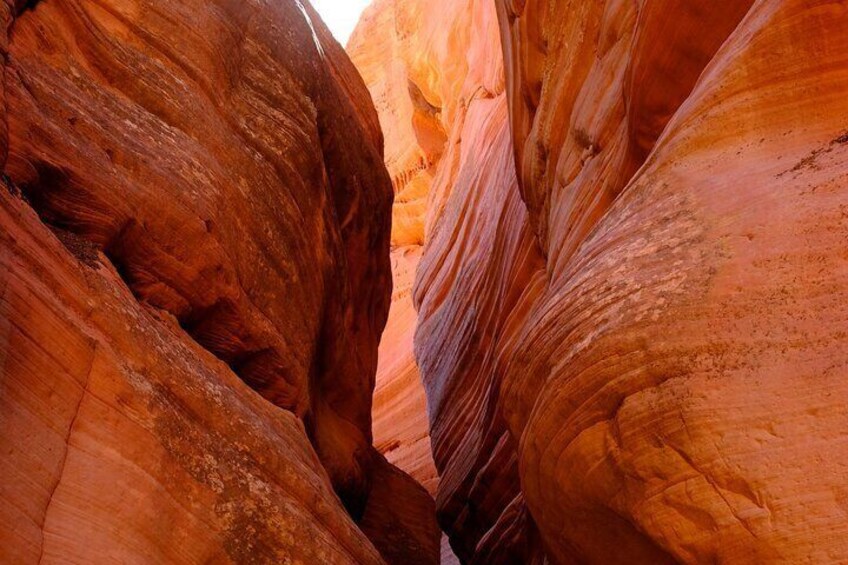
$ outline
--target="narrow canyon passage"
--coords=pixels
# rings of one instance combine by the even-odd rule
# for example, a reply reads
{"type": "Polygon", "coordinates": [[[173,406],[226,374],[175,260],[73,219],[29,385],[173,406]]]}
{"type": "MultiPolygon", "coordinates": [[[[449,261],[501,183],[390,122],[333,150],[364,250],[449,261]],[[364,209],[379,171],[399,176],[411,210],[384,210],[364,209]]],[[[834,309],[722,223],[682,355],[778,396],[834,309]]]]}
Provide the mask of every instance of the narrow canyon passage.
{"type": "Polygon", "coordinates": [[[838,31],[848,20],[846,2],[789,1],[689,2],[553,2],[375,0],[346,47],[374,100],[385,138],[385,159],[395,190],[392,239],[395,294],[381,348],[374,412],[375,445],[395,464],[435,491],[439,521],[462,563],[835,562],[845,558],[844,486],[847,359],[845,353],[846,256],[840,251],[847,227],[836,212],[848,205],[848,37],[838,31]],[[427,403],[431,451],[420,409],[427,403]]]}
{"type": "Polygon", "coordinates": [[[0,2],[3,72],[0,98],[0,563],[475,564],[839,563],[848,560],[848,219],[848,3],[844,0],[349,0],[40,0],[0,2]]]}

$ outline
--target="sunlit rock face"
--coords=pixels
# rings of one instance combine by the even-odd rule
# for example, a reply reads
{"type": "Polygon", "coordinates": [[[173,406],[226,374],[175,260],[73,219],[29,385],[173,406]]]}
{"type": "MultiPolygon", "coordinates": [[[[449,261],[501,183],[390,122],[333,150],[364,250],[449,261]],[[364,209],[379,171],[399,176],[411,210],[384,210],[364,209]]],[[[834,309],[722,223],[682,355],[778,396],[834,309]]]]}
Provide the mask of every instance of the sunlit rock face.
{"type": "Polygon", "coordinates": [[[777,0],[752,2],[562,3],[551,12],[543,2],[499,3],[505,40],[513,128],[522,190],[547,261],[548,282],[507,364],[501,392],[511,433],[518,440],[523,493],[553,559],[599,562],[838,561],[848,558],[844,473],[848,460],[843,431],[846,426],[848,277],[845,251],[848,166],[848,35],[848,6],[839,2],[777,0]]]}
{"type": "Polygon", "coordinates": [[[439,537],[430,497],[410,478],[390,468],[371,446],[371,403],[379,337],[386,321],[391,289],[389,257],[391,182],[382,161],[382,134],[368,92],[350,62],[306,2],[147,1],[45,1],[2,4],[4,62],[2,151],[3,174],[0,252],[0,474],[0,561],[22,563],[51,560],[146,562],[227,562],[380,563],[387,536],[409,536],[417,560],[437,562],[439,537]],[[386,498],[406,500],[408,511],[389,515],[384,511],[386,498]],[[348,514],[368,525],[369,542],[348,514]]]}
{"type": "MultiPolygon", "coordinates": [[[[421,21],[404,17],[414,2],[402,3],[398,6],[394,0],[379,0],[366,9],[350,40],[347,50],[371,93],[385,139],[385,162],[391,176],[396,195],[393,211],[392,246],[422,245],[424,241],[424,225],[428,192],[445,144],[444,127],[440,119],[441,99],[432,91],[428,100],[412,73],[409,58],[418,56],[423,42],[411,33],[421,21]]],[[[425,88],[429,87],[429,81],[424,79],[425,88]]]]}
{"type": "MultiPolygon", "coordinates": [[[[432,290],[421,303],[421,324],[435,331],[453,331],[468,310],[440,311],[437,303],[453,279],[441,270],[458,270],[463,262],[485,261],[475,244],[463,249],[467,242],[461,234],[452,247],[453,228],[441,229],[445,214],[459,213],[483,194],[490,180],[510,187],[517,198],[504,92],[502,58],[495,9],[489,2],[430,2],[399,0],[375,2],[365,13],[347,48],[372,94],[386,138],[385,161],[393,177],[396,196],[392,241],[395,290],[388,325],[381,346],[374,409],[374,444],[388,458],[434,492],[438,482],[430,451],[427,421],[422,416],[428,403],[434,434],[432,440],[437,466],[444,480],[438,494],[439,519],[458,547],[472,546],[465,556],[472,555],[477,542],[489,531],[488,546],[502,561],[522,557],[527,522],[523,506],[517,502],[509,519],[499,523],[500,515],[520,493],[514,443],[499,444],[485,480],[496,477],[496,484],[481,483],[471,499],[468,491],[489,460],[489,452],[507,434],[502,419],[485,431],[492,423],[479,405],[492,401],[495,390],[476,360],[460,369],[465,360],[458,351],[429,349],[418,352],[425,371],[420,377],[411,346],[416,323],[411,284],[421,257],[420,242],[427,239],[427,257],[420,263],[421,277],[432,290]],[[438,375],[434,366],[442,356],[449,365],[438,375]],[[442,388],[456,384],[455,394],[441,395],[442,388]],[[426,402],[421,384],[422,375],[427,392],[426,402]],[[455,377],[468,379],[451,384],[455,377]]],[[[521,215],[517,221],[523,227],[521,242],[533,241],[519,199],[513,198],[508,205],[521,215]]],[[[443,345],[464,347],[470,335],[459,330],[458,341],[443,345]]],[[[445,542],[442,562],[455,562],[455,557],[445,542]]],[[[476,349],[481,358],[490,354],[486,349],[476,349]]],[[[503,202],[488,208],[495,215],[503,202]]],[[[516,285],[523,284],[527,272],[522,272],[516,285]]]]}
{"type": "Polygon", "coordinates": [[[424,89],[431,93],[428,101],[413,75],[413,58],[421,56],[428,47],[428,41],[418,36],[424,23],[418,16],[424,14],[415,2],[376,1],[365,10],[349,42],[347,50],[371,94],[385,139],[384,159],[396,194],[392,215],[391,259],[394,288],[387,326],[380,345],[373,413],[374,446],[390,461],[409,473],[433,495],[438,482],[430,448],[425,396],[413,353],[412,342],[416,321],[411,289],[422,251],[428,194],[446,142],[441,116],[441,97],[433,93],[428,78],[423,81],[424,89]]]}
{"type": "Polygon", "coordinates": [[[377,0],[365,11],[347,49],[373,97],[385,138],[385,161],[392,178],[396,196],[393,210],[392,259],[395,288],[388,323],[381,345],[374,408],[374,443],[385,456],[434,492],[437,481],[429,445],[425,397],[411,346],[417,316],[412,301],[412,286],[426,235],[428,218],[436,218],[429,212],[449,190],[456,173],[456,152],[450,151],[451,137],[461,129],[469,96],[488,96],[491,91],[503,88],[496,20],[494,10],[480,10],[474,2],[432,2],[401,0],[377,0]],[[494,53],[493,68],[478,64],[494,53]],[[487,38],[488,46],[480,45],[481,37],[487,38]]]}
{"type": "Polygon", "coordinates": [[[433,497],[438,485],[438,478],[431,452],[426,398],[413,352],[413,339],[416,326],[417,314],[412,303],[412,289],[415,273],[421,257],[422,248],[418,245],[396,248],[392,253],[392,266],[394,278],[394,288],[388,322],[379,349],[379,359],[374,397],[373,422],[374,446],[394,464],[408,473],[424,486],[433,497]]]}
{"type": "MultiPolygon", "coordinates": [[[[371,92],[385,137],[385,161],[396,191],[392,237],[393,247],[424,243],[429,194],[440,170],[440,164],[450,134],[466,101],[460,97],[467,75],[482,70],[478,62],[468,58],[471,35],[476,35],[475,26],[486,23],[478,20],[473,2],[465,0],[459,2],[411,0],[376,0],[365,12],[347,47],[353,61],[371,92]]],[[[491,82],[501,81],[501,77],[490,77],[491,82]]]]}
{"type": "MultiPolygon", "coordinates": [[[[516,2],[496,1],[505,55],[506,95],[495,86],[474,97],[474,78],[496,75],[497,57],[462,56],[492,42],[472,39],[455,55],[473,62],[455,99],[463,101],[446,130],[449,140],[431,188],[427,238],[414,297],[419,310],[416,352],[428,399],[435,461],[441,477],[437,500],[440,520],[464,562],[651,563],[676,562],[832,562],[848,559],[848,522],[844,518],[848,381],[848,272],[845,252],[848,173],[848,8],[841,2],[778,0],[735,2],[516,2]]],[[[446,14],[445,29],[457,18],[439,5],[433,12],[446,14]]],[[[472,35],[485,35],[486,26],[474,26],[472,35]]]]}

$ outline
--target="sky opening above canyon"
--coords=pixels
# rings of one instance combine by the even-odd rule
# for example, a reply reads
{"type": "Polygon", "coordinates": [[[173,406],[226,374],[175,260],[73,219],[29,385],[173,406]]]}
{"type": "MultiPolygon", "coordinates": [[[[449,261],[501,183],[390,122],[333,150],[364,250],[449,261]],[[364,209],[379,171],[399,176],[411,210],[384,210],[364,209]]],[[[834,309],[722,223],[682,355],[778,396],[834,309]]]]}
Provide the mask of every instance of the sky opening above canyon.
{"type": "Polygon", "coordinates": [[[313,5],[341,45],[345,45],[357,24],[362,12],[371,2],[371,0],[312,0],[313,5]]]}

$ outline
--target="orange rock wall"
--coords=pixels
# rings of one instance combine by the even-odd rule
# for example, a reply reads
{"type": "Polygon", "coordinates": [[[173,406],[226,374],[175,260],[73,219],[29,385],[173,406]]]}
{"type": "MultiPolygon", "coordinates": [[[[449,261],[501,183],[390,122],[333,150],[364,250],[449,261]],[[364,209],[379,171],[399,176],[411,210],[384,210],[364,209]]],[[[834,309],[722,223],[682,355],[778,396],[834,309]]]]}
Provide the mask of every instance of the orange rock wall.
{"type": "MultiPolygon", "coordinates": [[[[624,115],[613,137],[589,102],[605,69],[606,42],[593,47],[591,34],[566,35],[573,47],[548,48],[548,56],[515,56],[540,27],[545,37],[576,19],[567,6],[542,21],[529,2],[522,12],[502,11],[508,59],[523,68],[585,67],[585,78],[570,89],[549,82],[555,75],[542,70],[542,93],[527,134],[515,127],[522,186],[529,202],[543,201],[536,228],[548,256],[550,286],[528,326],[504,382],[503,394],[512,431],[519,438],[524,494],[552,556],[561,559],[632,562],[634,554],[646,561],[832,561],[846,558],[845,527],[839,503],[845,454],[837,431],[845,424],[846,370],[844,319],[848,283],[840,244],[848,229],[839,212],[848,200],[844,187],[848,106],[842,96],[848,80],[848,38],[843,34],[848,7],[834,2],[762,1],[732,4],[718,11],[714,3],[647,2],[633,15],[607,7],[602,15],[584,12],[583,29],[597,21],[604,40],[623,22],[633,22],[629,69],[624,76],[624,115]],[[641,167],[593,224],[575,201],[603,201],[594,188],[625,142],[641,167]],[[575,163],[580,139],[554,140],[548,120],[555,111],[574,133],[582,127],[596,146],[575,163]],[[672,86],[643,85],[645,76],[661,76],[675,58],[681,70],[672,86]],[[648,38],[673,27],[665,54],[648,38]],[[572,226],[587,233],[576,240],[572,226]]],[[[516,95],[512,119],[525,119],[516,95]]],[[[513,86],[530,77],[513,70],[513,86]]]]}
{"type": "Polygon", "coordinates": [[[389,309],[391,181],[381,160],[382,135],[364,83],[312,9],[295,0],[280,2],[44,1],[4,5],[3,162],[4,173],[0,286],[0,364],[2,467],[1,560],[24,563],[42,559],[92,561],[107,555],[121,562],[230,562],[380,563],[382,557],[395,564],[410,550],[421,563],[438,561],[439,541],[430,497],[412,479],[387,465],[371,446],[371,402],[379,340],[389,309]],[[405,500],[405,512],[388,512],[386,500],[405,500]],[[416,541],[389,551],[391,535],[416,541]],[[342,504],[374,542],[369,542],[344,510],[342,504]]]}
{"type": "Polygon", "coordinates": [[[136,301],[116,270],[93,246],[68,235],[56,236],[21,199],[3,188],[0,192],[0,345],[0,438],[2,483],[0,487],[0,561],[5,563],[98,562],[106,558],[125,563],[261,562],[295,560],[312,563],[383,563],[378,554],[343,509],[330,486],[329,479],[309,443],[301,422],[291,413],[276,408],[251,391],[226,365],[191,339],[170,314],[136,301]]]}
{"type": "Polygon", "coordinates": [[[431,437],[441,480],[437,500],[440,523],[450,536],[453,548],[463,562],[495,563],[532,562],[534,549],[529,543],[534,531],[523,504],[514,439],[508,433],[498,395],[505,347],[511,342],[508,336],[520,328],[528,314],[529,298],[543,282],[542,259],[535,244],[528,216],[519,196],[512,155],[505,93],[476,100],[470,105],[457,146],[458,176],[427,246],[419,272],[415,295],[420,317],[416,337],[416,353],[427,390],[431,416],[431,437]]]}
{"type": "Polygon", "coordinates": [[[472,102],[463,122],[459,155],[442,169],[453,181],[432,189],[428,236],[415,291],[420,314],[415,348],[428,396],[434,454],[441,478],[437,500],[441,522],[464,562],[534,561],[612,563],[800,561],[831,562],[848,558],[843,513],[846,409],[848,274],[845,251],[848,166],[848,35],[848,9],[842,1],[764,0],[728,3],[660,1],[558,2],[498,0],[512,144],[498,126],[498,97],[472,102]],[[508,151],[516,157],[517,184],[501,158],[508,151]]]}
{"type": "Polygon", "coordinates": [[[502,89],[503,78],[501,56],[489,57],[500,50],[495,14],[486,3],[474,0],[426,2],[422,0],[376,0],[365,11],[347,46],[347,50],[372,95],[385,137],[385,162],[392,177],[396,195],[393,216],[392,242],[395,247],[424,244],[427,218],[432,215],[428,194],[433,190],[446,187],[447,179],[439,179],[444,168],[441,164],[450,136],[462,122],[464,108],[477,87],[486,93],[502,89]]]}
{"type": "Polygon", "coordinates": [[[397,0],[377,0],[365,12],[346,49],[372,94],[385,138],[385,161],[396,193],[393,211],[392,260],[395,287],[387,328],[381,343],[374,406],[374,444],[388,459],[412,475],[434,493],[438,481],[430,450],[425,395],[411,347],[417,317],[412,300],[412,287],[429,221],[436,216],[428,211],[447,195],[456,175],[458,152],[452,149],[462,128],[469,99],[503,90],[501,57],[488,57],[500,51],[495,12],[481,2],[432,2],[397,0]]]}
{"type": "MultiPolygon", "coordinates": [[[[498,173],[515,177],[510,152],[497,19],[493,6],[485,1],[431,2],[397,0],[376,2],[367,9],[347,48],[371,92],[386,136],[385,160],[394,180],[396,200],[393,212],[393,266],[395,289],[387,327],[381,346],[374,409],[375,446],[388,458],[434,492],[438,482],[433,464],[425,409],[429,403],[430,419],[439,426],[433,439],[437,465],[443,474],[452,456],[437,449],[445,449],[442,438],[456,422],[445,424],[441,418],[433,419],[436,412],[457,409],[452,400],[435,395],[440,385],[438,379],[425,380],[426,400],[413,354],[412,339],[416,324],[411,285],[422,254],[418,243],[427,239],[427,249],[433,248],[432,238],[451,237],[437,225],[457,186],[481,188],[484,182],[474,177],[473,167],[495,167],[498,173]],[[501,143],[495,156],[473,162],[498,135],[501,143]],[[485,137],[477,133],[483,123],[490,123],[485,137]]],[[[446,500],[453,506],[465,495],[455,492],[468,486],[453,470],[446,475],[460,484],[443,485],[438,498],[442,525],[452,532],[472,527],[485,533],[498,518],[498,514],[479,519],[455,516],[455,508],[445,509],[446,500]]],[[[515,457],[508,461],[510,492],[496,493],[494,497],[516,496],[518,483],[515,457]]],[[[457,559],[444,542],[443,563],[457,559]]],[[[420,268],[434,270],[436,260],[425,259],[420,268]]],[[[454,250],[450,260],[459,263],[461,250],[454,250]]],[[[469,458],[479,457],[479,447],[473,446],[469,458]]],[[[472,394],[488,394],[475,385],[472,394]]],[[[460,404],[466,398],[458,393],[455,401],[460,404]]],[[[489,501],[487,506],[494,508],[500,503],[489,501]]]]}
{"type": "Polygon", "coordinates": [[[413,339],[416,326],[417,314],[412,301],[412,287],[422,250],[420,246],[399,247],[392,251],[392,264],[394,288],[387,326],[380,344],[373,413],[373,435],[375,448],[386,456],[388,460],[411,475],[434,497],[438,484],[438,476],[431,452],[426,395],[420,377],[413,349],[413,339]]]}

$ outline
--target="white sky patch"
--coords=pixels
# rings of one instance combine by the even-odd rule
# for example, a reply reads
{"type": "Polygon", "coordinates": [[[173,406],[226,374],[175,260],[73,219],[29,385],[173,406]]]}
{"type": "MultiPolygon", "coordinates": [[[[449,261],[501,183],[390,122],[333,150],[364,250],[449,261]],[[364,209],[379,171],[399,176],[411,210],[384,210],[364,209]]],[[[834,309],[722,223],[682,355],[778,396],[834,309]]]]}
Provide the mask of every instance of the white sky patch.
{"type": "Polygon", "coordinates": [[[312,4],[342,46],[346,44],[358,21],[362,12],[371,2],[371,0],[310,0],[312,4]]]}

